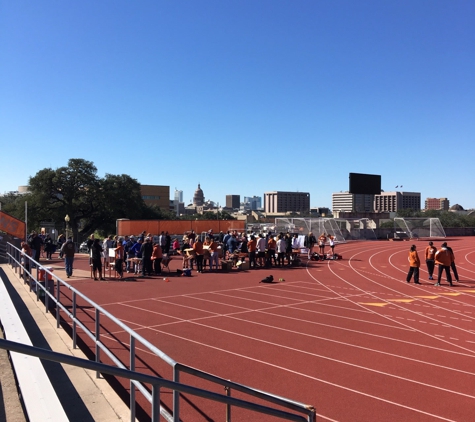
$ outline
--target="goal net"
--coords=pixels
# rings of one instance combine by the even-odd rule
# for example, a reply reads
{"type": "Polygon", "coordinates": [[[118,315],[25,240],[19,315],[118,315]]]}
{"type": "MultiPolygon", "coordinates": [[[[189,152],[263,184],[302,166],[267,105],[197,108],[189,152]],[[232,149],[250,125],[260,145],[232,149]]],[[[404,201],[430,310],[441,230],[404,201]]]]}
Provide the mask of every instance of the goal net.
{"type": "Polygon", "coordinates": [[[445,238],[446,236],[445,232],[440,222],[439,218],[402,218],[396,217],[394,220],[395,237],[404,238],[402,237],[417,238],[425,237],[432,238],[445,238]]]}
{"type": "Polygon", "coordinates": [[[345,238],[342,233],[335,219],[325,218],[275,218],[275,230],[278,234],[280,232],[297,234],[300,236],[304,236],[311,232],[317,237],[322,233],[325,233],[331,235],[335,238],[335,242],[345,242],[345,238]]]}
{"type": "Polygon", "coordinates": [[[377,236],[375,232],[376,225],[374,220],[366,218],[362,218],[360,219],[335,219],[335,223],[339,226],[341,232],[345,239],[350,240],[376,240],[377,236]]]}

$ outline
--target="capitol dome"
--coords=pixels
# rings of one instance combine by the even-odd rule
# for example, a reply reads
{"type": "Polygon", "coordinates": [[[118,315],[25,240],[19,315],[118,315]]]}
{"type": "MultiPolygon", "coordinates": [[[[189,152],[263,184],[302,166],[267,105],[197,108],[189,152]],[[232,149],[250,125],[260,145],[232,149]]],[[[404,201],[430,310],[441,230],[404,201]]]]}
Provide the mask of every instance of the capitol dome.
{"type": "Polygon", "coordinates": [[[452,211],[464,211],[464,209],[461,205],[457,204],[454,205],[449,208],[452,211]]]}
{"type": "Polygon", "coordinates": [[[204,195],[202,189],[200,188],[200,184],[198,184],[198,187],[194,194],[193,199],[193,205],[196,206],[203,206],[204,202],[204,195]]]}

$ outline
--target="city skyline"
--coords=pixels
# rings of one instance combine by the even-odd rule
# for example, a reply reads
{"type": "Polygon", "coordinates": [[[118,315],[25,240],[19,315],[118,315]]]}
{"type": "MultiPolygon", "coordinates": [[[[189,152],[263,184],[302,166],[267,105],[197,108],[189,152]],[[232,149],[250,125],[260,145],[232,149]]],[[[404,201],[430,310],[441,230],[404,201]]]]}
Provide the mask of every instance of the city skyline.
{"type": "Polygon", "coordinates": [[[426,0],[394,2],[339,0],[333,2],[268,0],[244,0],[232,3],[209,0],[162,2],[147,0],[134,3],[123,0],[98,2],[86,0],[79,3],[23,0],[2,5],[0,32],[0,90],[0,136],[2,147],[0,193],[16,190],[41,169],[65,166],[70,158],[82,158],[96,164],[99,178],[109,174],[127,174],[145,185],[164,185],[181,189],[187,202],[200,182],[207,197],[224,204],[227,193],[262,194],[269,190],[310,193],[311,207],[331,207],[332,192],[347,191],[349,173],[380,174],[384,192],[402,185],[407,192],[419,191],[422,197],[448,197],[452,203],[475,209],[475,196],[465,189],[475,182],[472,162],[475,155],[475,29],[471,18],[475,15],[475,3],[462,0],[426,0]]]}

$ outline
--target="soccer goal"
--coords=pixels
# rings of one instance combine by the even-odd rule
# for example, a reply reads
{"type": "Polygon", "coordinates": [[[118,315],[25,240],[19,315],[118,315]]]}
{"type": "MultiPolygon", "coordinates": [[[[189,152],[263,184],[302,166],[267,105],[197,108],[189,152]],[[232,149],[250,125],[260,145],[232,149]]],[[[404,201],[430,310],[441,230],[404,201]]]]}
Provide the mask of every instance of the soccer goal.
{"type": "Polygon", "coordinates": [[[358,219],[335,219],[335,223],[339,226],[340,231],[344,237],[348,240],[376,240],[377,238],[375,231],[376,225],[372,219],[364,218],[358,219]]]}
{"type": "Polygon", "coordinates": [[[445,232],[440,222],[439,218],[402,218],[396,217],[394,220],[395,237],[404,238],[402,237],[417,238],[425,237],[430,238],[445,238],[446,236],[445,232]]]}
{"type": "Polygon", "coordinates": [[[336,242],[345,242],[345,238],[342,234],[340,229],[334,219],[326,218],[275,218],[275,228],[276,232],[286,232],[295,233],[304,236],[311,232],[317,237],[322,233],[325,233],[333,236],[336,242]]]}

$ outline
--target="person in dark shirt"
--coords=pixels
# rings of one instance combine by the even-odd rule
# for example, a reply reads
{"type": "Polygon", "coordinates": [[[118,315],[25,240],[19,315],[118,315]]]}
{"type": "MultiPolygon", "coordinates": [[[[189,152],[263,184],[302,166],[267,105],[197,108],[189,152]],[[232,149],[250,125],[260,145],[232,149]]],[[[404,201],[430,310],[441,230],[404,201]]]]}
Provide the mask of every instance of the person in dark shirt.
{"type": "Polygon", "coordinates": [[[92,265],[94,280],[104,280],[102,270],[102,255],[103,249],[100,243],[100,239],[94,239],[93,243],[91,247],[91,255],[92,265]]]}
{"type": "Polygon", "coordinates": [[[142,276],[144,277],[148,274],[150,277],[152,274],[152,261],[151,259],[153,251],[153,245],[152,245],[150,237],[146,237],[144,242],[141,247],[142,261],[142,276]]]}

